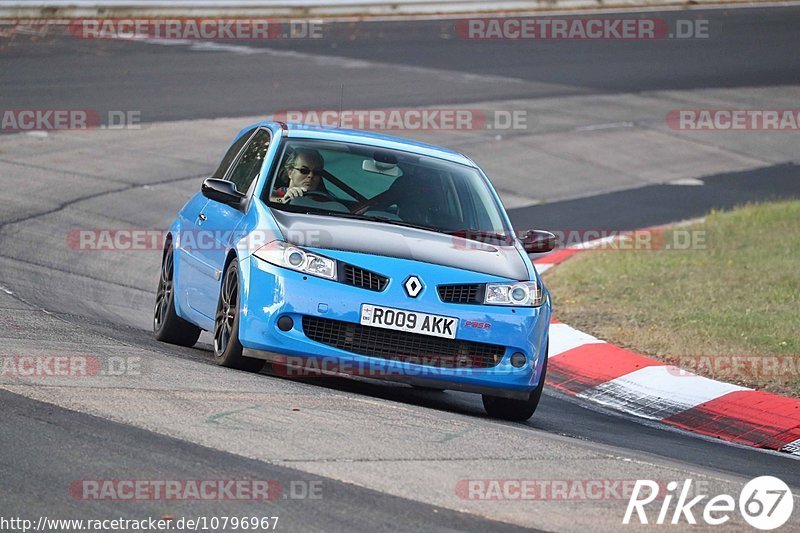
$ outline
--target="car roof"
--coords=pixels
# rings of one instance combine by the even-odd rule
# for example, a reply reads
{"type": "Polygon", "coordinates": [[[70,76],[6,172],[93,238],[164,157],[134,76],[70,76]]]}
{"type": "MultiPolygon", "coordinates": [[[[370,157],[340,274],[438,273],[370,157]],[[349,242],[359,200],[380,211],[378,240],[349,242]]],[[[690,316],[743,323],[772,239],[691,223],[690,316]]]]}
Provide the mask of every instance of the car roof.
{"type": "Polygon", "coordinates": [[[442,147],[403,138],[366,131],[325,127],[294,123],[286,123],[271,121],[265,121],[254,126],[269,126],[282,128],[287,132],[286,136],[290,138],[298,138],[347,142],[362,144],[384,148],[410,152],[431,157],[435,157],[462,164],[472,167],[478,167],[473,161],[461,153],[442,147]]]}

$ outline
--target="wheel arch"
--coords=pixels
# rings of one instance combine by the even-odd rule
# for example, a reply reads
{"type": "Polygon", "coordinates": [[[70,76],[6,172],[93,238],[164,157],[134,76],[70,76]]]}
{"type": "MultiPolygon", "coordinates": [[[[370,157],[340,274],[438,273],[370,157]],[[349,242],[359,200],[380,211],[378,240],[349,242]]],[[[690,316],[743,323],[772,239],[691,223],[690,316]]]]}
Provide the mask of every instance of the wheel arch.
{"type": "Polygon", "coordinates": [[[227,270],[230,265],[233,261],[238,261],[238,257],[236,252],[234,248],[232,248],[227,252],[222,271],[224,277],[224,274],[227,270]]]}
{"type": "MultiPolygon", "coordinates": [[[[228,269],[232,263],[236,262],[238,265],[238,256],[234,247],[227,251],[221,272],[219,284],[219,291],[221,293],[228,269]]],[[[239,302],[240,308],[243,303],[246,292],[244,288],[244,282],[241,270],[241,268],[238,268],[238,282],[239,302]]]]}
{"type": "Polygon", "coordinates": [[[168,231],[165,236],[164,239],[162,247],[162,261],[164,257],[165,257],[167,249],[169,245],[174,243],[174,239],[173,236],[172,231],[168,231]]]}

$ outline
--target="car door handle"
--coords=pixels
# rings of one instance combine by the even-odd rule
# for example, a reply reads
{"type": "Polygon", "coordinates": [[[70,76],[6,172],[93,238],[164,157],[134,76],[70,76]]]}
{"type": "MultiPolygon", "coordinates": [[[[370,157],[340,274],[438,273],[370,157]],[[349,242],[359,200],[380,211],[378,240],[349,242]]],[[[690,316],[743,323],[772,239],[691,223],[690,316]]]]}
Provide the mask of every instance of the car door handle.
{"type": "Polygon", "coordinates": [[[200,213],[198,217],[200,221],[205,221],[207,220],[207,216],[203,213],[200,213]]]}

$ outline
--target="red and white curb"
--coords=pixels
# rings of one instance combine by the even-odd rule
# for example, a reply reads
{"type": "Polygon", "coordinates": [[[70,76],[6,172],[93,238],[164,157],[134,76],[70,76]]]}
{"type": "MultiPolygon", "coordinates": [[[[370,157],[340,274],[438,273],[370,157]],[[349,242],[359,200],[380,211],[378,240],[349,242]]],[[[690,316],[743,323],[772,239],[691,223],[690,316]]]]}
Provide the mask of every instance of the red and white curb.
{"type": "MultiPolygon", "coordinates": [[[[550,341],[547,384],[562,392],[591,401],[609,408],[697,433],[741,444],[800,455],[800,400],[781,396],[706,378],[626,350],[561,323],[554,321],[550,326],[550,341]]],[[[581,251],[593,247],[584,245],[555,251],[535,263],[540,274],[581,251]]]]}

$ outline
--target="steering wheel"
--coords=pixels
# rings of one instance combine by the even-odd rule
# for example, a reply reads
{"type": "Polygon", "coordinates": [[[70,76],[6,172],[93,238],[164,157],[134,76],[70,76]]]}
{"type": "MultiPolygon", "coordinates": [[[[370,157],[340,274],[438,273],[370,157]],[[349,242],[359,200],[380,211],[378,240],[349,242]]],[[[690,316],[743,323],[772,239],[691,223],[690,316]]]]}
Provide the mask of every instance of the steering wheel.
{"type": "Polygon", "coordinates": [[[336,201],[328,192],[322,191],[312,190],[314,191],[306,191],[302,196],[298,196],[291,199],[289,203],[300,198],[309,198],[317,202],[325,202],[336,201]]]}
{"type": "Polygon", "coordinates": [[[288,202],[291,205],[299,207],[308,207],[330,211],[343,212],[349,212],[347,206],[342,203],[337,199],[325,191],[307,191],[304,195],[293,198],[288,202]]]}

